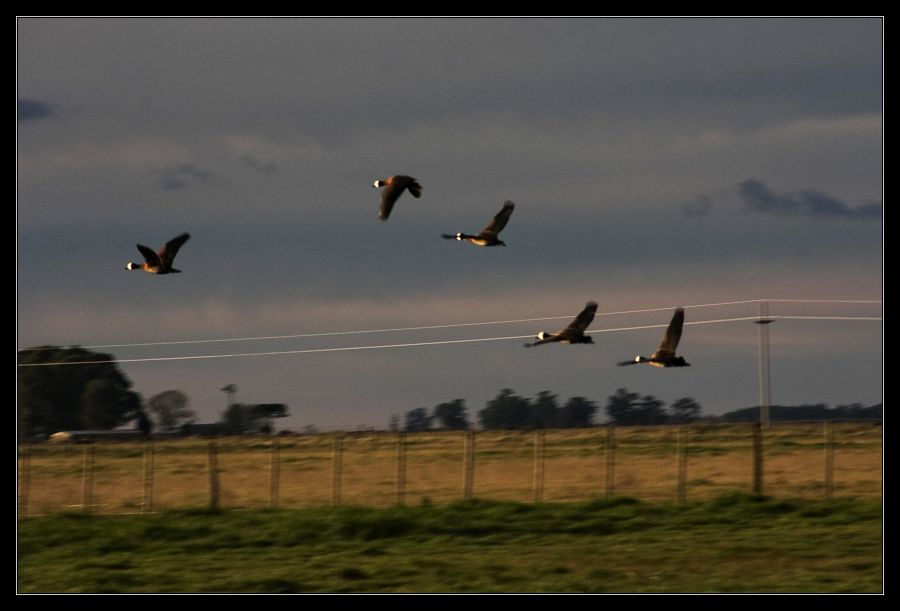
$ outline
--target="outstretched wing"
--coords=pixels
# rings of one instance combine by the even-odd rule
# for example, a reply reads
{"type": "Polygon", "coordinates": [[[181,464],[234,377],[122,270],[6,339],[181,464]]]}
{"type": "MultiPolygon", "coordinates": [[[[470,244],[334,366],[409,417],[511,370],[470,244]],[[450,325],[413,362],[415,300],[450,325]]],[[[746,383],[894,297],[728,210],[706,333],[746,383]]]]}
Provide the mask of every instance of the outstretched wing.
{"type": "Polygon", "coordinates": [[[598,306],[597,302],[589,301],[581,312],[577,316],[564,330],[560,332],[560,335],[570,335],[581,336],[593,320],[598,306]]]}
{"type": "Polygon", "coordinates": [[[176,255],[181,247],[190,237],[190,233],[184,233],[167,242],[160,251],[159,255],[159,259],[164,263],[166,267],[170,267],[172,264],[176,255]]]}
{"type": "Polygon", "coordinates": [[[151,267],[162,267],[162,262],[159,255],[155,251],[150,248],[146,246],[141,244],[136,244],[137,248],[143,256],[147,264],[151,267]]]}
{"type": "Polygon", "coordinates": [[[385,187],[382,193],[382,200],[379,214],[379,218],[383,221],[387,221],[396,202],[402,193],[405,187],[394,183],[388,183],[385,187]]]}
{"type": "Polygon", "coordinates": [[[684,308],[677,308],[667,328],[662,341],[657,351],[653,356],[660,357],[674,357],[681,337],[684,320],[684,308]]]}
{"type": "Polygon", "coordinates": [[[506,226],[514,209],[515,205],[512,201],[507,200],[500,212],[497,213],[486,227],[481,232],[479,237],[488,237],[492,235],[495,236],[506,226]]]}

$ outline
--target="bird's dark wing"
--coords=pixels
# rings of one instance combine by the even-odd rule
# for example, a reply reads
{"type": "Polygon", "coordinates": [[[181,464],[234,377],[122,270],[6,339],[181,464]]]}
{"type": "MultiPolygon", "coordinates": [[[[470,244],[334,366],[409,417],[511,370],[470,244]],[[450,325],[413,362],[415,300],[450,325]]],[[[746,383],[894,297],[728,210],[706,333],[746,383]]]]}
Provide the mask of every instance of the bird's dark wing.
{"type": "Polygon", "coordinates": [[[585,330],[593,320],[598,306],[596,302],[590,301],[571,323],[559,334],[562,335],[574,335],[579,336],[583,334],[585,330]]]}
{"type": "Polygon", "coordinates": [[[390,215],[395,203],[402,193],[405,187],[394,183],[388,183],[385,187],[382,193],[382,199],[379,216],[382,221],[386,221],[390,215]]]}
{"type": "Polygon", "coordinates": [[[507,224],[515,206],[514,202],[506,201],[501,211],[497,213],[487,226],[480,233],[479,237],[483,237],[496,236],[507,224]]]}
{"type": "Polygon", "coordinates": [[[167,242],[160,251],[159,256],[160,260],[167,266],[171,266],[177,253],[181,247],[190,237],[190,233],[184,233],[167,242]]]}
{"type": "Polygon", "coordinates": [[[653,355],[658,357],[669,356],[675,357],[676,350],[681,337],[684,320],[684,308],[677,308],[666,330],[665,334],[657,352],[653,355]]]}
{"type": "Polygon", "coordinates": [[[152,267],[162,267],[162,262],[159,256],[155,251],[150,248],[146,246],[141,244],[136,244],[137,248],[143,256],[147,264],[148,264],[152,267]]]}

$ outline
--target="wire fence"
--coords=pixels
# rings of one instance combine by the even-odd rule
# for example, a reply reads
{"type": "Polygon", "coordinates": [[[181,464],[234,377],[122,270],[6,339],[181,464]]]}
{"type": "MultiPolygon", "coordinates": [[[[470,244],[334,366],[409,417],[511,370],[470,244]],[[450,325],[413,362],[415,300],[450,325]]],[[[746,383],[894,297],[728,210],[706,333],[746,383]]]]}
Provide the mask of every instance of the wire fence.
{"type": "Polygon", "coordinates": [[[625,496],[646,500],[684,502],[734,491],[789,497],[829,499],[839,496],[880,498],[882,493],[882,424],[874,421],[779,423],[763,429],[759,424],[704,424],[527,431],[357,432],[265,437],[225,437],[213,440],[177,439],[79,444],[30,443],[19,448],[19,517],[70,511],[102,513],[145,513],[184,508],[241,508],[438,503],[474,498],[530,502],[573,501],[625,496]]]}

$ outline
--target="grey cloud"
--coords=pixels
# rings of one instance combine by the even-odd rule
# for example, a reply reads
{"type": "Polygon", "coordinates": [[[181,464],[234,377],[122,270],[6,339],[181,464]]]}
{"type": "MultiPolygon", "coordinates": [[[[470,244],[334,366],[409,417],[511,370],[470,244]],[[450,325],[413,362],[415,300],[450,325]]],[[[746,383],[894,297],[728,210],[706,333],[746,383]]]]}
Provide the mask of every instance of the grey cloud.
{"type": "Polygon", "coordinates": [[[711,213],[713,205],[710,197],[705,195],[700,195],[694,200],[683,205],[682,210],[687,217],[700,217],[705,216],[711,213]]]}
{"type": "Polygon", "coordinates": [[[869,203],[854,207],[838,199],[816,190],[805,190],[794,193],[776,194],[762,181],[755,179],[747,179],[739,185],[738,192],[746,208],[752,211],[784,216],[805,216],[813,218],[843,218],[865,220],[875,220],[882,218],[882,203],[869,203]]]}
{"type": "Polygon", "coordinates": [[[30,99],[19,98],[17,101],[17,114],[20,122],[33,121],[46,119],[55,114],[56,110],[54,105],[46,102],[30,99]]]}
{"type": "Polygon", "coordinates": [[[183,163],[176,166],[159,171],[160,180],[160,184],[163,189],[168,190],[182,189],[197,184],[204,184],[210,181],[211,176],[210,172],[191,163],[183,163]]]}
{"type": "Polygon", "coordinates": [[[279,169],[278,165],[270,161],[263,161],[250,154],[245,154],[240,157],[241,163],[250,168],[262,174],[268,175],[277,173],[279,169]]]}

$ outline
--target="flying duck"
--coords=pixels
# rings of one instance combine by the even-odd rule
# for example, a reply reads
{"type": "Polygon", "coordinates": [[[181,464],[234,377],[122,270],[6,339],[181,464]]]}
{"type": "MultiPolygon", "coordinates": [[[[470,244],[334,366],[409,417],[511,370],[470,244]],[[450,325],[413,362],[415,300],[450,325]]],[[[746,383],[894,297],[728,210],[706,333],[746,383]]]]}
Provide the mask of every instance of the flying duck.
{"type": "Polygon", "coordinates": [[[646,364],[657,367],[683,367],[690,366],[683,357],[676,356],[675,352],[680,339],[684,322],[684,309],[680,307],[675,310],[659,348],[649,358],[638,355],[632,360],[619,363],[620,366],[639,364],[646,364]]]}
{"type": "Polygon", "coordinates": [[[484,229],[478,235],[470,235],[463,233],[458,233],[454,235],[448,234],[442,234],[443,239],[454,239],[462,241],[467,241],[477,246],[507,246],[504,242],[498,239],[498,234],[506,225],[514,209],[515,205],[512,201],[507,200],[504,204],[500,212],[498,212],[484,229]]]}
{"type": "Polygon", "coordinates": [[[395,203],[406,188],[414,197],[419,198],[422,192],[422,187],[415,178],[409,176],[395,175],[383,180],[377,180],[372,184],[373,188],[386,187],[382,193],[382,201],[379,214],[379,218],[383,221],[387,220],[395,203]]]}
{"type": "Polygon", "coordinates": [[[140,270],[155,274],[160,274],[179,273],[182,271],[172,267],[174,259],[179,249],[190,237],[190,233],[184,233],[167,242],[160,250],[158,254],[150,248],[141,244],[137,244],[137,248],[143,256],[146,262],[144,263],[138,263],[130,262],[126,265],[126,269],[133,270],[140,270]]]}
{"type": "Polygon", "coordinates": [[[567,327],[551,334],[542,331],[536,335],[538,341],[531,343],[526,343],[524,347],[530,347],[553,342],[561,342],[571,344],[593,344],[592,336],[584,334],[585,329],[589,326],[595,315],[598,305],[595,301],[588,301],[585,307],[567,327]]]}

